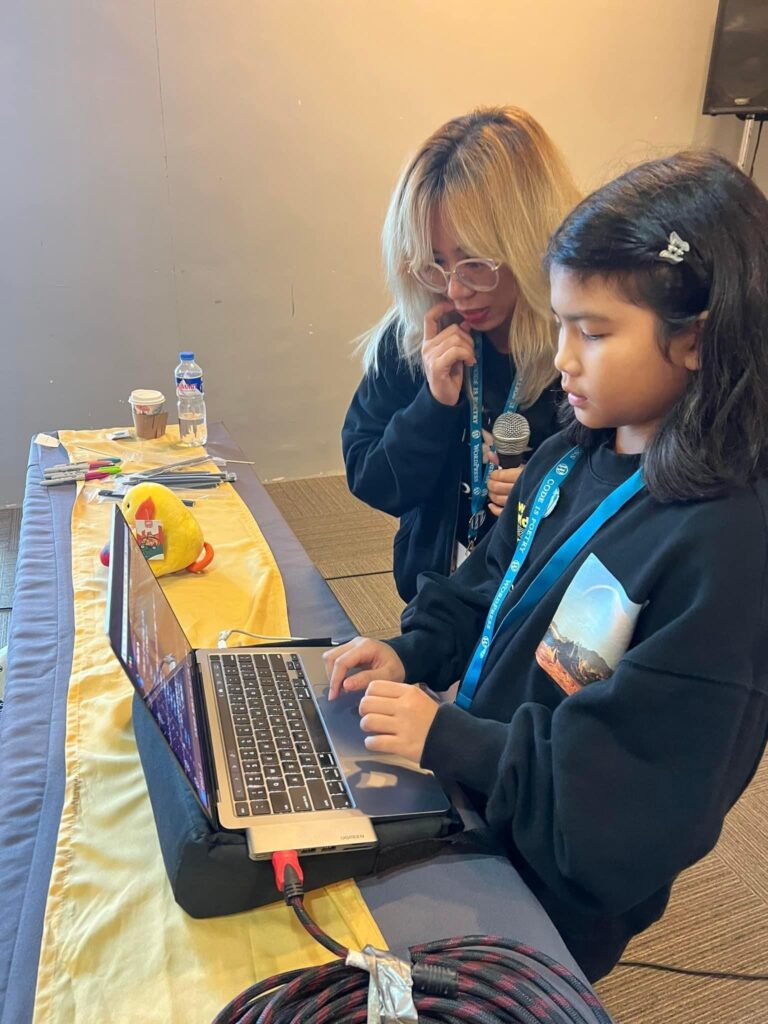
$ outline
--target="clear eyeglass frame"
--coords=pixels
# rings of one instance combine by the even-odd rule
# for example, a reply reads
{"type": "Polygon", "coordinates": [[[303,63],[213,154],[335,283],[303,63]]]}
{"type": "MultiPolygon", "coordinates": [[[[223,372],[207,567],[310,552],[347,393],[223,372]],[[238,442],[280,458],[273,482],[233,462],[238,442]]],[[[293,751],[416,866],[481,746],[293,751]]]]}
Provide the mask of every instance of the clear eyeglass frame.
{"type": "Polygon", "coordinates": [[[463,286],[479,292],[491,292],[498,286],[500,263],[492,259],[480,258],[469,258],[457,262],[452,271],[447,271],[438,264],[433,262],[420,266],[409,264],[409,273],[426,288],[434,293],[447,294],[450,286],[450,280],[454,275],[463,286]]]}

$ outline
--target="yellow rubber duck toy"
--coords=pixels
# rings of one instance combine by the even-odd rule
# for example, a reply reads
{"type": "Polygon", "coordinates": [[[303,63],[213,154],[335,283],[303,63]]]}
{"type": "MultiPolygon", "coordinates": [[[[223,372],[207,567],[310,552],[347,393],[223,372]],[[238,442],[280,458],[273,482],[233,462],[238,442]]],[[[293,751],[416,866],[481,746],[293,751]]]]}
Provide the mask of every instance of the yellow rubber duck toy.
{"type": "Polygon", "coordinates": [[[126,520],[134,529],[140,539],[142,522],[151,521],[160,523],[163,537],[163,557],[149,558],[149,564],[155,576],[162,576],[185,569],[190,572],[200,572],[209,565],[214,556],[212,545],[204,541],[202,529],[189,509],[173,491],[159,483],[145,482],[136,485],[126,492],[121,507],[126,520]]]}

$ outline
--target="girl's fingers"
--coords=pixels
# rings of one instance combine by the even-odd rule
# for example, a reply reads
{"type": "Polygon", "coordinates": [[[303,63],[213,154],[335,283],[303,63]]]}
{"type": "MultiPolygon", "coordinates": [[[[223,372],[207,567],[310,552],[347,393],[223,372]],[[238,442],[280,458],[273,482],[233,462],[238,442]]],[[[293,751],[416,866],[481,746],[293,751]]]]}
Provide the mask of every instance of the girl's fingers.
{"type": "Polygon", "coordinates": [[[391,698],[400,696],[412,689],[411,685],[406,683],[397,682],[385,679],[375,679],[369,684],[366,697],[370,696],[391,698]]]}
{"type": "Polygon", "coordinates": [[[368,692],[359,703],[359,713],[361,717],[368,714],[392,716],[395,712],[395,708],[396,700],[391,697],[385,697],[372,695],[368,692]]]}
{"type": "Polygon", "coordinates": [[[381,753],[396,754],[400,753],[398,737],[384,734],[373,734],[365,738],[364,742],[367,749],[373,751],[381,753]]]}
{"type": "Polygon", "coordinates": [[[374,714],[369,713],[361,717],[360,726],[363,731],[378,734],[394,735],[398,733],[397,720],[390,715],[374,714]]]}
{"type": "Polygon", "coordinates": [[[329,699],[333,700],[342,689],[346,692],[352,692],[365,689],[368,684],[379,675],[381,670],[360,671],[347,675],[349,670],[341,661],[337,661],[329,678],[329,699]]]}

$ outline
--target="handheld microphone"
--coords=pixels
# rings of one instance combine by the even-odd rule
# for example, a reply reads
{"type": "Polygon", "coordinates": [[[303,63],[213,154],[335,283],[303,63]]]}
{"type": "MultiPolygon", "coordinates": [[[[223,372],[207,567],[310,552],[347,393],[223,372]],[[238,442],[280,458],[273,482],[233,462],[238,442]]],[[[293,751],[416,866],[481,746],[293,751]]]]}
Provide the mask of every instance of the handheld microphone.
{"type": "Polygon", "coordinates": [[[494,444],[499,460],[500,467],[504,469],[521,466],[523,455],[528,449],[530,437],[530,424],[522,414],[511,413],[504,413],[497,418],[493,426],[492,433],[494,444]]]}

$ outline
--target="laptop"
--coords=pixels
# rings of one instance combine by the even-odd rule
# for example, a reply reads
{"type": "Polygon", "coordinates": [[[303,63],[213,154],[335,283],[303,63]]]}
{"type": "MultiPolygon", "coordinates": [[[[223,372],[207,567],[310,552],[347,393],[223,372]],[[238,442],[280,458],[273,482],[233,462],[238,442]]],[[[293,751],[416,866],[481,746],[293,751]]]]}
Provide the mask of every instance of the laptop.
{"type": "Polygon", "coordinates": [[[112,649],[162,734],[201,807],[214,828],[245,830],[251,859],[268,859],[274,851],[295,849],[305,855],[373,847],[377,842],[374,821],[447,813],[451,804],[433,774],[400,757],[367,751],[357,709],[361,694],[343,694],[330,703],[321,647],[253,647],[193,650],[119,507],[114,506],[112,522],[106,628],[112,649]]]}

